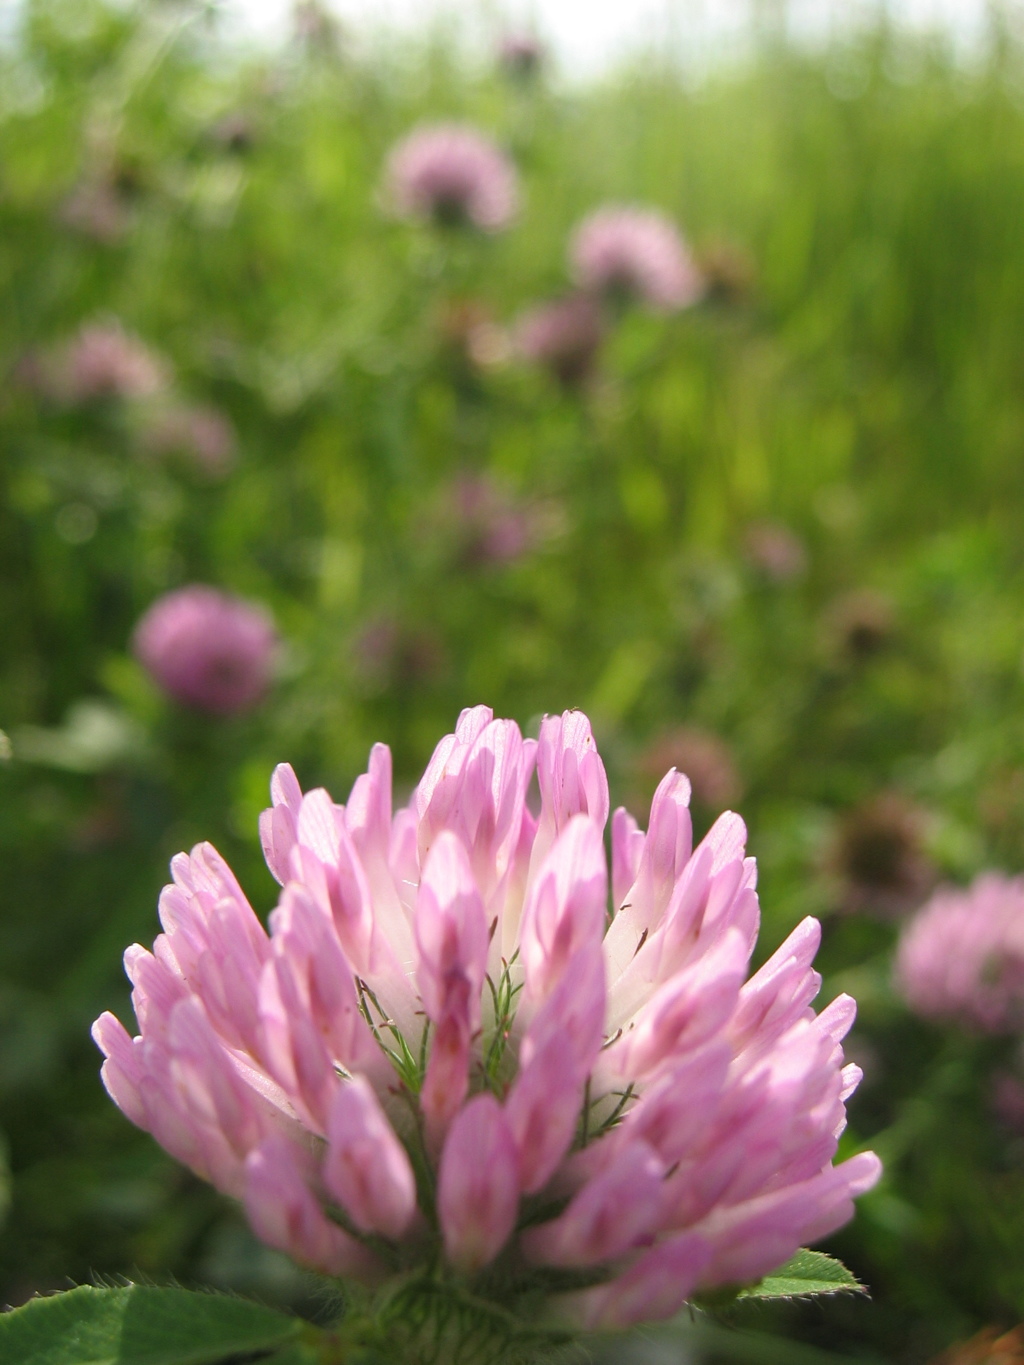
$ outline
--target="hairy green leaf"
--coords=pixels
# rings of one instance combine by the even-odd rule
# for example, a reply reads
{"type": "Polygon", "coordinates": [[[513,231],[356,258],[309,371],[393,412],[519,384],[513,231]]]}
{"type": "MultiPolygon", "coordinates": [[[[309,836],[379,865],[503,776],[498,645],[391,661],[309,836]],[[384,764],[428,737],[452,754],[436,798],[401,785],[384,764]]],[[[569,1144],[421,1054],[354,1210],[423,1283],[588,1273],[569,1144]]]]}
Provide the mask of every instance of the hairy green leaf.
{"type": "Polygon", "coordinates": [[[821,1252],[801,1249],[790,1261],[756,1285],[740,1291],[740,1298],[784,1299],[815,1295],[828,1295],[843,1292],[866,1292],[864,1287],[841,1262],[821,1252]]]}
{"type": "Polygon", "coordinates": [[[110,1288],[79,1287],[68,1292],[32,1300],[21,1307],[0,1316],[0,1359],[7,1365],[215,1365],[230,1358],[259,1359],[296,1338],[305,1326],[301,1321],[248,1300],[181,1289],[132,1285],[110,1288]]]}

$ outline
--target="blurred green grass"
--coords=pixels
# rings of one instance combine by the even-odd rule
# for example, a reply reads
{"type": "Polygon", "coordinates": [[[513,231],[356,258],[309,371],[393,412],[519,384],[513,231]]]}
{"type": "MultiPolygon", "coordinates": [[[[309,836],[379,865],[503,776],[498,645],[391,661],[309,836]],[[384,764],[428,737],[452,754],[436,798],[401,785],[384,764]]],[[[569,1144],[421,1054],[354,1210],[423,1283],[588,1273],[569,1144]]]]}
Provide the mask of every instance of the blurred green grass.
{"type": "Polygon", "coordinates": [[[272,764],[284,759],[343,799],[375,739],[390,742],[406,790],[463,705],[483,701],[524,724],[569,705],[591,711],[617,800],[649,799],[653,756],[717,739],[761,866],[765,954],[804,913],[826,915],[825,988],[858,994],[867,1082],[852,1109],[850,1148],[878,1134],[890,1174],[834,1245],[875,1292],[874,1303],[758,1311],[760,1324],[826,1346],[863,1346],[911,1363],[986,1322],[1024,1318],[1024,1142],[992,1122],[987,1087],[1001,1057],[908,1020],[886,984],[893,926],[842,907],[876,908],[900,874],[861,832],[879,795],[904,803],[917,856],[933,876],[963,880],[990,863],[1018,871],[1024,830],[1024,251],[1024,52],[1007,31],[970,67],[940,41],[880,26],[814,53],[778,42],[697,81],[654,61],[580,90],[512,84],[437,42],[359,56],[322,38],[261,55],[224,47],[198,9],[29,0],[14,42],[0,53],[0,723],[14,737],[14,760],[1,765],[0,1125],[10,1156],[12,1206],[0,1236],[0,1299],[116,1273],[203,1279],[309,1306],[313,1290],[250,1240],[235,1214],[132,1129],[103,1096],[86,1027],[102,1007],[128,1012],[119,954],[131,939],[150,941],[167,857],[201,837],[223,849],[262,912],[273,902],[255,833],[272,764]],[[706,303],[675,319],[630,314],[614,328],[593,386],[575,394],[521,365],[470,363],[456,325],[467,304],[499,328],[565,284],[564,239],[580,216],[605,199],[651,202],[675,217],[719,281],[706,303]],[[268,602],[288,646],[283,677],[264,709],[229,723],[180,714],[158,696],[128,654],[133,622],[158,593],[198,579],[268,602]],[[239,434],[238,466],[220,482],[145,454],[141,411],[117,402],[62,408],[25,385],[25,364],[101,316],[115,316],[172,365],[179,395],[223,410],[239,434]],[[453,116],[480,123],[512,150],[524,179],[524,213],[509,235],[473,242],[395,223],[381,208],[379,171],[390,144],[418,120],[453,116]],[[505,564],[468,556],[447,512],[455,480],[483,475],[553,517],[535,549],[505,564]],[[77,193],[98,185],[113,198],[122,226],[103,240],[67,210],[77,193]],[[791,536],[806,562],[780,577],[756,550],[763,528],[791,536]],[[107,740],[82,739],[82,700],[103,703],[107,740]]]}

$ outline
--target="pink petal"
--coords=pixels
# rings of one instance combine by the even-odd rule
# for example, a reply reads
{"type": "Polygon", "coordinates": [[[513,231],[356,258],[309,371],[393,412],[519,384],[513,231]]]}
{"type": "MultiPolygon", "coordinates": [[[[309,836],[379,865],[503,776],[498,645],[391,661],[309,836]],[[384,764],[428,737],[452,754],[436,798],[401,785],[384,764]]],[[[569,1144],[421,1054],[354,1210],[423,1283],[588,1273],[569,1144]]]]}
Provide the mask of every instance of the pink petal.
{"type": "Polygon", "coordinates": [[[604,961],[600,946],[595,943],[585,943],[572,958],[560,981],[533,1019],[520,1045],[519,1066],[521,1072],[556,1039],[571,1058],[575,1076],[581,1081],[585,1079],[596,1061],[602,1045],[606,999],[604,961]]]}
{"type": "Polygon", "coordinates": [[[259,822],[261,841],[267,865],[278,882],[283,885],[287,879],[291,850],[297,838],[297,819],[302,800],[302,792],[293,769],[287,764],[280,764],[275,769],[270,783],[272,806],[260,815],[259,822]]]}
{"type": "Polygon", "coordinates": [[[734,1012],[747,962],[745,941],[737,931],[730,931],[714,949],[660,987],[640,1012],[619,1044],[609,1050],[608,1063],[620,1080],[635,1080],[646,1076],[660,1066],[672,1063],[703,1044],[721,1030],[734,1012]]]}
{"type": "Polygon", "coordinates": [[[839,1166],[825,1170],[802,1183],[772,1191],[733,1207],[716,1210],[699,1228],[714,1251],[701,1279],[705,1286],[756,1281],[789,1259],[800,1246],[829,1235],[853,1216],[853,1198],[871,1188],[881,1175],[881,1163],[873,1153],[862,1153],[839,1166]]]}
{"type": "Polygon", "coordinates": [[[635,880],[643,850],[645,838],[636,821],[624,808],[618,807],[612,815],[612,876],[613,902],[616,912],[620,909],[635,880]]]}
{"type": "Polygon", "coordinates": [[[106,1058],[100,1071],[103,1083],[114,1102],[135,1125],[142,1128],[148,1127],[144,1103],[139,1088],[142,1076],[142,1060],[131,1037],[112,1013],[104,1012],[92,1026],[92,1037],[106,1058]]]}
{"type": "Polygon", "coordinates": [[[416,979],[428,1017],[437,1023],[454,1007],[456,993],[467,1014],[467,1022],[471,1033],[479,1026],[480,994],[486,969],[488,930],[483,906],[462,842],[447,831],[441,833],[429,853],[419,888],[414,926],[419,955],[416,979]]]}
{"type": "Polygon", "coordinates": [[[522,1238],[524,1252],[531,1259],[546,1264],[565,1266],[595,1265],[623,1254],[656,1227],[661,1210],[665,1166],[651,1147],[640,1140],[622,1146],[612,1163],[596,1177],[587,1182],[558,1218],[529,1231],[522,1238]]]}
{"type": "Polygon", "coordinates": [[[549,716],[542,721],[537,757],[537,771],[542,804],[539,857],[544,855],[554,839],[574,815],[585,814],[602,830],[608,818],[610,804],[606,774],[598,753],[588,718],[580,711],[566,711],[560,716],[549,716]]]}
{"type": "Polygon", "coordinates": [[[335,1094],[328,1120],[328,1148],[323,1167],[323,1179],[328,1189],[339,1201],[358,1228],[365,1232],[374,1232],[397,1240],[407,1229],[416,1211],[416,1185],[409,1158],[386,1118],[371,1088],[365,1080],[356,1076],[340,1087],[335,1094]]]}
{"type": "Polygon", "coordinates": [[[600,827],[587,817],[578,814],[567,823],[542,864],[528,892],[521,923],[520,950],[528,998],[538,1002],[551,992],[561,977],[569,961],[583,944],[601,941],[605,925],[607,897],[607,871],[600,827]]]}
{"type": "Polygon", "coordinates": [[[298,1262],[324,1274],[337,1275],[366,1273],[373,1266],[372,1258],[358,1243],[326,1218],[308,1185],[308,1163],[301,1151],[282,1137],[268,1137],[246,1160],[244,1200],[247,1216],[256,1235],[267,1244],[285,1252],[298,1262]]]}
{"type": "Polygon", "coordinates": [[[659,1244],[643,1255],[626,1271],[608,1284],[590,1292],[584,1299],[585,1322],[588,1327],[620,1330],[642,1321],[657,1321],[673,1316],[683,1305],[696,1287],[710,1256],[710,1248],[700,1235],[684,1233],[659,1244]]]}
{"type": "Polygon", "coordinates": [[[584,1078],[580,1076],[574,1058],[558,1037],[554,1035],[518,1075],[507,1098],[505,1110],[518,1152],[521,1187],[527,1193],[534,1193],[547,1183],[567,1151],[575,1134],[583,1100],[584,1078]]]}

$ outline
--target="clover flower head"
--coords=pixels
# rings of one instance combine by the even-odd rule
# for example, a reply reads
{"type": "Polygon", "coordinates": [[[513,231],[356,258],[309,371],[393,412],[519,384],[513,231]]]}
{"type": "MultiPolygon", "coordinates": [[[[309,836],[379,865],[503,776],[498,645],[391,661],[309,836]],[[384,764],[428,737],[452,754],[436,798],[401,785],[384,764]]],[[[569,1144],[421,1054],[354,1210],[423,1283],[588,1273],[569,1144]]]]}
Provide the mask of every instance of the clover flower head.
{"type": "Polygon", "coordinates": [[[441,224],[469,224],[484,231],[497,231],[507,226],[516,214],[519,198],[517,175],[513,164],[493,142],[475,128],[455,123],[420,126],[393,148],[388,160],[385,178],[387,199],[401,217],[430,219],[441,224]]]}
{"type": "Polygon", "coordinates": [[[596,210],[577,227],[570,244],[570,266],[577,285],[594,293],[631,298],[662,311],[674,311],[694,304],[704,292],[704,279],[675,224],[662,213],[637,207],[611,205],[596,210]]]}
{"type": "Polygon", "coordinates": [[[903,930],[896,958],[896,982],[911,1009],[927,1019],[955,1024],[988,1034],[1019,1032],[1024,1022],[1024,879],[991,872],[980,875],[968,889],[940,888],[903,930]]]}
{"type": "Polygon", "coordinates": [[[859,1069],[843,1065],[842,1044],[855,1004],[842,995],[818,1015],[810,1006],[821,981],[811,966],[820,928],[809,919],[747,980],[760,914],[742,820],[727,812],[693,848],[686,777],[669,771],[656,793],[646,835],[622,808],[612,816],[610,877],[603,845],[610,793],[588,720],[578,711],[544,719],[537,742],[478,705],[440,742],[407,806],[393,812],[390,751],[378,744],[343,806],[321,789],[304,792],[287,764],[276,769],[260,830],[267,863],[283,889],[265,930],[224,861],[208,844],[176,857],[159,905],[163,931],[150,951],[135,945],[126,954],[140,1036],[106,1013],[95,1025],[107,1089],[126,1114],[200,1175],[243,1202],[257,1235],[318,1271],[379,1281],[424,1270],[509,1305],[522,1285],[547,1285],[556,1310],[582,1325],[620,1326],[673,1314],[696,1290],[754,1281],[852,1216],[852,1198],[876,1181],[880,1164],[870,1152],[831,1165],[859,1069]],[[526,795],[535,779],[540,792],[535,815],[526,795]]]}
{"type": "Polygon", "coordinates": [[[269,685],[279,639],[266,609],[206,585],[190,585],[164,595],[152,604],[137,624],[133,640],[134,653],[158,685],[174,699],[196,709],[226,715],[246,710],[261,700],[269,685]]]}

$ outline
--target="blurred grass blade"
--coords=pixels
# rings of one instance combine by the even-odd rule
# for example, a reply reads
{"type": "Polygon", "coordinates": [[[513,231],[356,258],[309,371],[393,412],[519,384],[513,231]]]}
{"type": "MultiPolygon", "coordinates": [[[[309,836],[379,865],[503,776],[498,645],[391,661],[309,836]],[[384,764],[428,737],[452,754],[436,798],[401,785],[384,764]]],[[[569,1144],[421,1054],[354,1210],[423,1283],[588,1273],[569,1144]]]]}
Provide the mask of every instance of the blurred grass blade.
{"type": "Polygon", "coordinates": [[[699,1358],[709,1357],[722,1362],[735,1362],[739,1365],[885,1365],[879,1356],[859,1352],[855,1355],[838,1354],[783,1337],[725,1327],[706,1321],[699,1321],[686,1328],[685,1340],[698,1350],[699,1358]]]}

